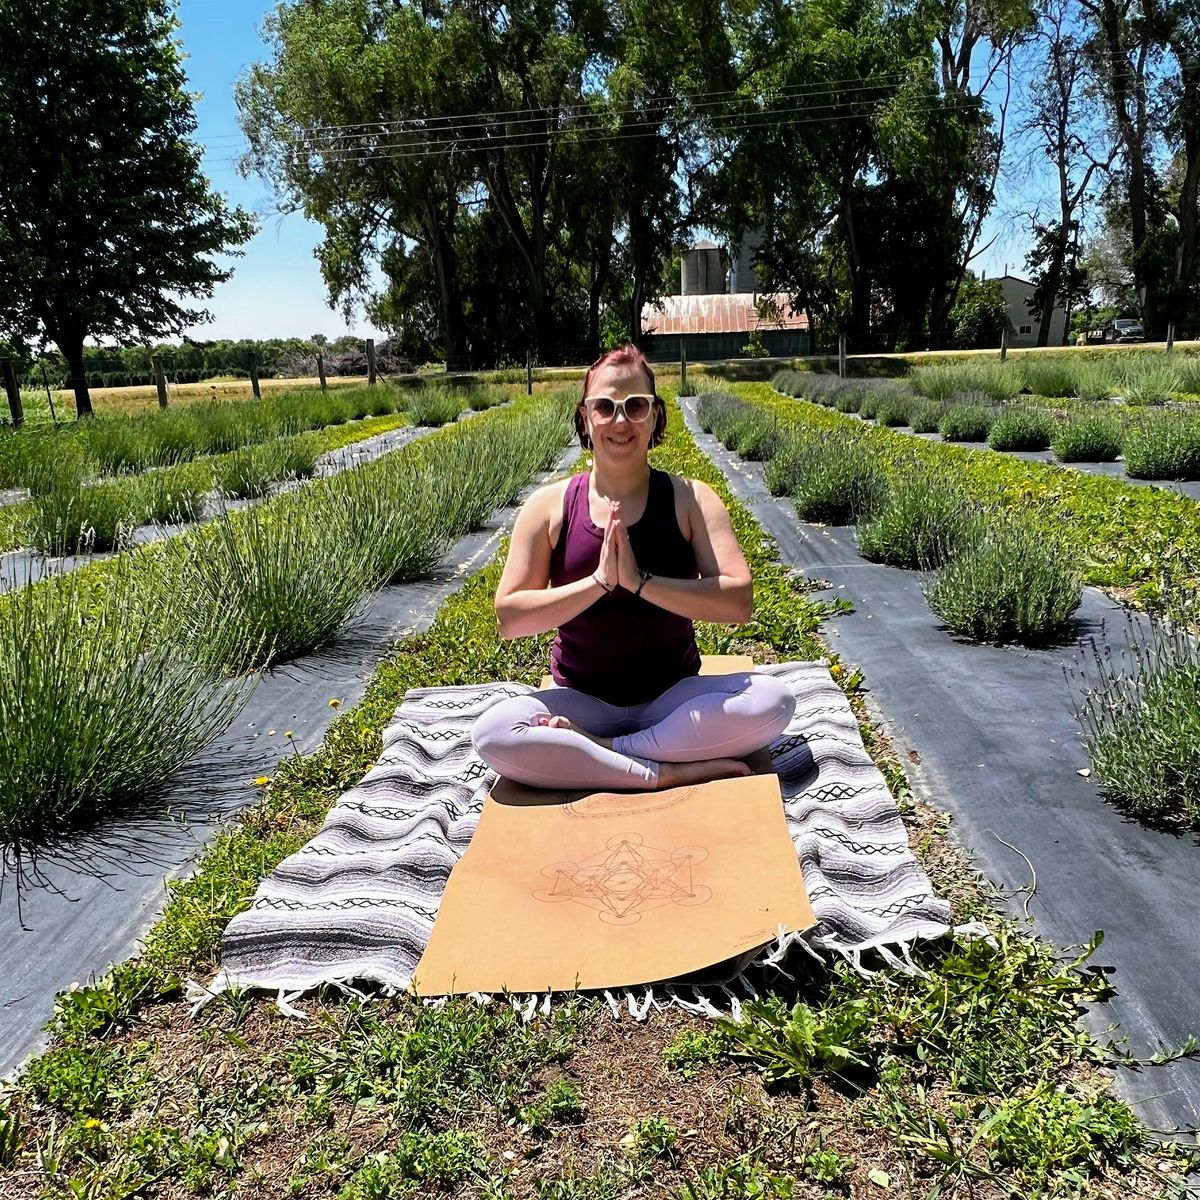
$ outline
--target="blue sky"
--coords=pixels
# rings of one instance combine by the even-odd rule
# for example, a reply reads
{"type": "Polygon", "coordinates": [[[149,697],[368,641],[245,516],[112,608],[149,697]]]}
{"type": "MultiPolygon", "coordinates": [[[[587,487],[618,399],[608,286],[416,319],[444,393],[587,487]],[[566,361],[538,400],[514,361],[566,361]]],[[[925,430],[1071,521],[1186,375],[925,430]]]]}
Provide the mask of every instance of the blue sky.
{"type": "Polygon", "coordinates": [[[255,178],[243,180],[231,163],[242,143],[233,96],[234,85],[252,63],[265,59],[267,51],[261,35],[263,17],[276,6],[272,0],[181,0],[178,11],[190,90],[203,94],[196,103],[197,139],[206,147],[205,168],[214,187],[235,203],[260,216],[260,231],[244,248],[244,257],[233,260],[234,278],[217,288],[206,306],[215,320],[188,332],[199,339],[302,336],[321,332],[332,338],[348,332],[364,337],[383,336],[362,317],[352,326],[326,304],[326,291],[313,251],[321,239],[320,227],[300,215],[272,216],[275,206],[268,184],[255,178]]]}
{"type": "MultiPolygon", "coordinates": [[[[217,288],[208,306],[214,321],[187,331],[200,339],[305,336],[320,332],[332,338],[347,332],[364,337],[383,337],[361,314],[352,326],[327,305],[325,288],[313,251],[321,239],[320,227],[299,214],[277,215],[269,186],[258,178],[242,179],[231,163],[242,143],[233,96],[234,85],[252,63],[266,59],[267,49],[260,35],[264,16],[275,7],[274,0],[181,0],[178,9],[190,89],[202,94],[196,103],[197,139],[206,147],[205,167],[213,186],[227,195],[229,201],[260,216],[260,230],[234,264],[234,278],[217,288]]],[[[1027,234],[1025,222],[1012,222],[999,213],[987,222],[981,244],[996,236],[993,246],[972,265],[993,277],[1007,270],[1021,275],[1027,234]]],[[[1001,207],[1011,205],[1012,197],[1002,197],[1001,207]]]]}

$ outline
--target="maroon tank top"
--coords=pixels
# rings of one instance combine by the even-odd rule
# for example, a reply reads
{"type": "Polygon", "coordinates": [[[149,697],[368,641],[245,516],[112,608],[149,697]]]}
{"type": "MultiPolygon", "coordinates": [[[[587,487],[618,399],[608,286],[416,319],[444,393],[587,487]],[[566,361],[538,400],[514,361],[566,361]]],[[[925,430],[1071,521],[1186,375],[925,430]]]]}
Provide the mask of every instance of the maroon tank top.
{"type": "MultiPolygon", "coordinates": [[[[551,673],[556,682],[585,692],[611,704],[627,707],[653,700],[673,684],[700,671],[700,659],[692,623],[618,587],[612,592],[601,596],[586,610],[560,627],[551,651],[551,673]]],[[[698,576],[693,548],[680,531],[675,511],[674,488],[669,474],[652,469],[645,512],[627,531],[639,568],[661,577],[694,579],[698,576]]],[[[570,479],[564,496],[562,527],[551,557],[550,584],[557,587],[592,575],[598,568],[604,532],[591,521],[588,499],[589,473],[583,472],[570,479]]]]}

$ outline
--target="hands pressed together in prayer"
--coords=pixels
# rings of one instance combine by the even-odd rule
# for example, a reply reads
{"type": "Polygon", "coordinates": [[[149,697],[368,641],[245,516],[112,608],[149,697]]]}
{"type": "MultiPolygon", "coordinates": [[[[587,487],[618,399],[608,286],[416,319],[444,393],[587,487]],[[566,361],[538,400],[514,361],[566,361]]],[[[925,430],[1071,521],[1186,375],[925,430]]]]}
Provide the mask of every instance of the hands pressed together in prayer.
{"type": "Polygon", "coordinates": [[[641,582],[640,572],[621,513],[620,501],[612,501],[610,506],[601,549],[599,564],[594,576],[608,592],[619,586],[636,593],[641,582]]]}

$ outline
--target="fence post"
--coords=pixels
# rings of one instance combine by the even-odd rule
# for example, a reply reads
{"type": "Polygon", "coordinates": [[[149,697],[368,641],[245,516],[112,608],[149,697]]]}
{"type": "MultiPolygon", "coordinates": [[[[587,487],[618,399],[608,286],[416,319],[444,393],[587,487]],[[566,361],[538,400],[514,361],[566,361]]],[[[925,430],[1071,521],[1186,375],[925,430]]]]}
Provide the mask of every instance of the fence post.
{"type": "Polygon", "coordinates": [[[365,344],[368,372],[368,382],[369,386],[375,386],[377,378],[376,367],[375,344],[373,339],[366,339],[365,344]]]}
{"type": "Polygon", "coordinates": [[[845,333],[839,333],[838,340],[838,371],[839,377],[845,378],[847,370],[847,337],[845,333]]]}
{"type": "Polygon", "coordinates": [[[22,427],[24,420],[23,405],[15,372],[14,364],[12,358],[2,358],[0,362],[0,371],[2,371],[12,422],[14,429],[22,427]]]}
{"type": "Polygon", "coordinates": [[[1175,338],[1175,322],[1168,323],[1167,332],[1166,349],[1168,352],[1172,351],[1175,338]]]}
{"type": "Polygon", "coordinates": [[[1008,328],[1003,328],[1001,332],[1000,359],[1002,363],[1006,361],[1008,350],[1008,328]]]}
{"type": "Polygon", "coordinates": [[[527,395],[532,395],[532,384],[533,380],[532,373],[532,356],[531,351],[527,350],[526,355],[526,379],[527,395]]]}
{"type": "Polygon", "coordinates": [[[322,353],[318,352],[316,358],[319,381],[321,390],[325,392],[327,385],[322,353]]]}
{"type": "Polygon", "coordinates": [[[168,392],[162,357],[155,354],[152,358],[152,366],[160,409],[166,409],[168,405],[168,392]]]}
{"type": "Polygon", "coordinates": [[[45,364],[41,362],[40,367],[44,386],[46,391],[49,408],[53,423],[57,426],[57,421],[52,392],[48,380],[45,364]]]}
{"type": "Polygon", "coordinates": [[[261,399],[261,390],[258,369],[257,354],[254,350],[250,352],[249,371],[253,394],[256,399],[261,399]]]}
{"type": "Polygon", "coordinates": [[[685,395],[687,384],[687,363],[685,339],[681,335],[680,342],[680,395],[685,395]]]}

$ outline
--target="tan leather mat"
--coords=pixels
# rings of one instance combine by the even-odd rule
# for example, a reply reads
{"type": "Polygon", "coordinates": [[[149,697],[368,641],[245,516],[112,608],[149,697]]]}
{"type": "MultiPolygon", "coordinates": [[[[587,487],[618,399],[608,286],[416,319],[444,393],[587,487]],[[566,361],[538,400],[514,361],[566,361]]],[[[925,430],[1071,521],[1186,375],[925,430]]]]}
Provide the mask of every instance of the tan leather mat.
{"type": "Polygon", "coordinates": [[[412,982],[420,995],[614,988],[674,979],[768,944],[781,928],[801,931],[815,924],[786,822],[777,777],[767,774],[648,793],[568,793],[529,789],[501,780],[486,801],[470,846],[451,874],[431,935],[412,982]]]}
{"type": "MultiPolygon", "coordinates": [[[[705,676],[751,672],[755,669],[752,657],[747,655],[702,655],[699,675],[705,676]]],[[[540,689],[548,689],[557,685],[549,674],[542,677],[540,689]]]]}

